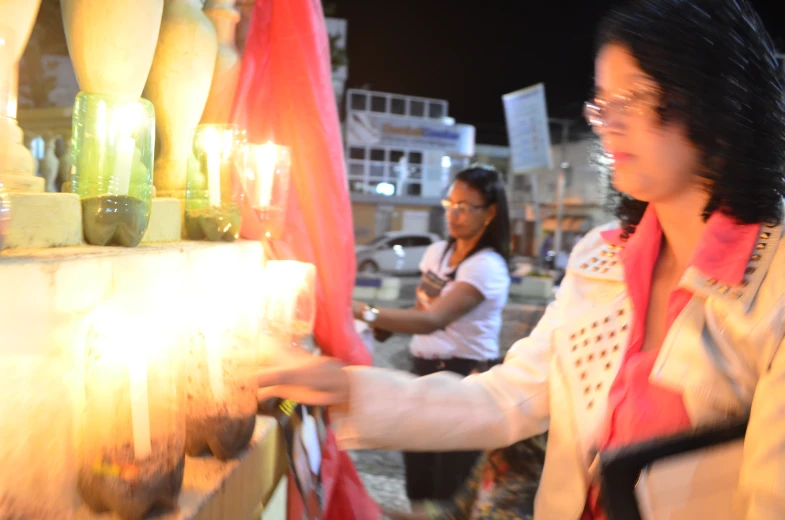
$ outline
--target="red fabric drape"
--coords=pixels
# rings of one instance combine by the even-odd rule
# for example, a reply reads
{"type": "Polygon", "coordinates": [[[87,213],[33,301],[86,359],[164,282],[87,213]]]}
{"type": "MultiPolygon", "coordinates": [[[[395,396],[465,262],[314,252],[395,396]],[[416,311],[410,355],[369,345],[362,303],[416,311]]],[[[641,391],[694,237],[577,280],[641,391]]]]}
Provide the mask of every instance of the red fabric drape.
{"type": "Polygon", "coordinates": [[[315,263],[319,280],[315,337],[325,352],[352,364],[370,364],[371,357],[354,328],[351,305],[355,268],[353,225],[345,172],[340,126],[331,80],[328,39],[320,3],[315,0],[257,0],[250,26],[233,113],[233,120],[245,128],[250,142],[264,142],[268,140],[289,146],[292,154],[292,180],[284,230],[283,239],[298,260],[315,263]]]}
{"type": "MultiPolygon", "coordinates": [[[[318,0],[257,0],[251,19],[233,111],[233,121],[246,129],[249,141],[261,143],[270,140],[290,147],[292,156],[291,185],[282,240],[289,255],[298,260],[314,263],[317,269],[317,311],[314,335],[322,350],[351,364],[370,364],[371,356],[355,331],[351,308],[355,269],[353,224],[344,166],[340,126],[331,80],[329,45],[321,4],[318,0]]],[[[366,520],[380,517],[378,507],[367,495],[348,455],[338,451],[332,434],[323,458],[324,518],[332,520],[366,520]]],[[[290,486],[290,520],[300,520],[301,512],[292,501],[294,486],[290,486]]]]}

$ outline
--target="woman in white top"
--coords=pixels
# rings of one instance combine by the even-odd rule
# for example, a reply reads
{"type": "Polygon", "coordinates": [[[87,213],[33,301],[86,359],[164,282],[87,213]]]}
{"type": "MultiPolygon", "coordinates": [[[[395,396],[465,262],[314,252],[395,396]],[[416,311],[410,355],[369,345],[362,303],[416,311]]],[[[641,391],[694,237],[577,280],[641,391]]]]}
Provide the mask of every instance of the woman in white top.
{"type": "MultiPolygon", "coordinates": [[[[433,244],[428,248],[420,264],[422,279],[417,289],[417,301],[415,309],[378,309],[359,302],[354,303],[354,315],[378,330],[415,335],[410,346],[413,374],[423,376],[442,371],[450,371],[464,376],[485,371],[499,358],[499,337],[503,308],[507,300],[510,281],[508,264],[509,250],[509,215],[503,182],[496,170],[483,166],[473,166],[458,173],[443,203],[446,213],[450,239],[433,244]]],[[[407,489],[410,500],[448,499],[469,475],[479,451],[442,453],[404,453],[407,489]]]]}

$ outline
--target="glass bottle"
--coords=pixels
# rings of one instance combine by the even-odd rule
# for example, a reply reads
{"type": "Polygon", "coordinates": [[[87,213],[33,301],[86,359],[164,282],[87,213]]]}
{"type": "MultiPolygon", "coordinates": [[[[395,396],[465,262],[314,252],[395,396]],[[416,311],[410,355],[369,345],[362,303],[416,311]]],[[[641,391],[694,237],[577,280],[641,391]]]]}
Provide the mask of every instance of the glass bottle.
{"type": "Polygon", "coordinates": [[[80,92],[76,99],[73,112],[72,159],[74,169],[71,190],[81,197],[85,240],[91,245],[118,245],[132,248],[140,243],[147,228],[151,210],[155,122],[153,105],[146,99],[80,92]]]}
{"type": "Polygon", "coordinates": [[[194,240],[225,241],[235,241],[239,236],[242,220],[240,208],[243,195],[243,186],[240,176],[242,156],[241,149],[245,141],[245,131],[235,125],[221,124],[203,124],[196,127],[194,134],[193,148],[197,167],[189,167],[187,181],[185,227],[188,238],[194,240]]]}

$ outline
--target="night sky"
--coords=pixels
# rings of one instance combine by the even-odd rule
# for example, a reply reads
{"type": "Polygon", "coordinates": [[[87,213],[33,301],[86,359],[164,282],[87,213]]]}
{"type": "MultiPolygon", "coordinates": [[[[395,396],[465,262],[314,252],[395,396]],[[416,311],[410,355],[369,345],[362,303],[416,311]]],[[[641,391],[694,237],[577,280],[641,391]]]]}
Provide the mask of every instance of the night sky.
{"type": "MultiPolygon", "coordinates": [[[[591,86],[593,62],[593,42],[595,25],[608,7],[619,2],[612,0],[479,0],[463,2],[447,0],[324,0],[325,4],[335,4],[337,17],[348,19],[349,87],[444,99],[450,102],[450,114],[458,122],[472,124],[477,127],[477,142],[484,144],[507,144],[501,95],[540,82],[545,82],[550,117],[578,118],[591,86]]],[[[781,0],[752,0],[781,50],[785,53],[785,3],[781,0]]]]}

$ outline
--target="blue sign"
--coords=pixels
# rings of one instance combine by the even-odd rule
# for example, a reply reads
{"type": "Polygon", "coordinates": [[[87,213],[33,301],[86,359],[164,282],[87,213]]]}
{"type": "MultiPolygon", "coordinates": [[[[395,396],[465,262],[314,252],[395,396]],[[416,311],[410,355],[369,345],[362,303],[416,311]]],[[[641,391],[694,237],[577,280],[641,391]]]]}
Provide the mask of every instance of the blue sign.
{"type": "Polygon", "coordinates": [[[366,147],[381,146],[435,150],[467,156],[474,155],[475,128],[470,125],[457,124],[449,125],[437,120],[430,120],[422,118],[403,117],[349,110],[346,122],[346,138],[349,145],[366,147]]]}

